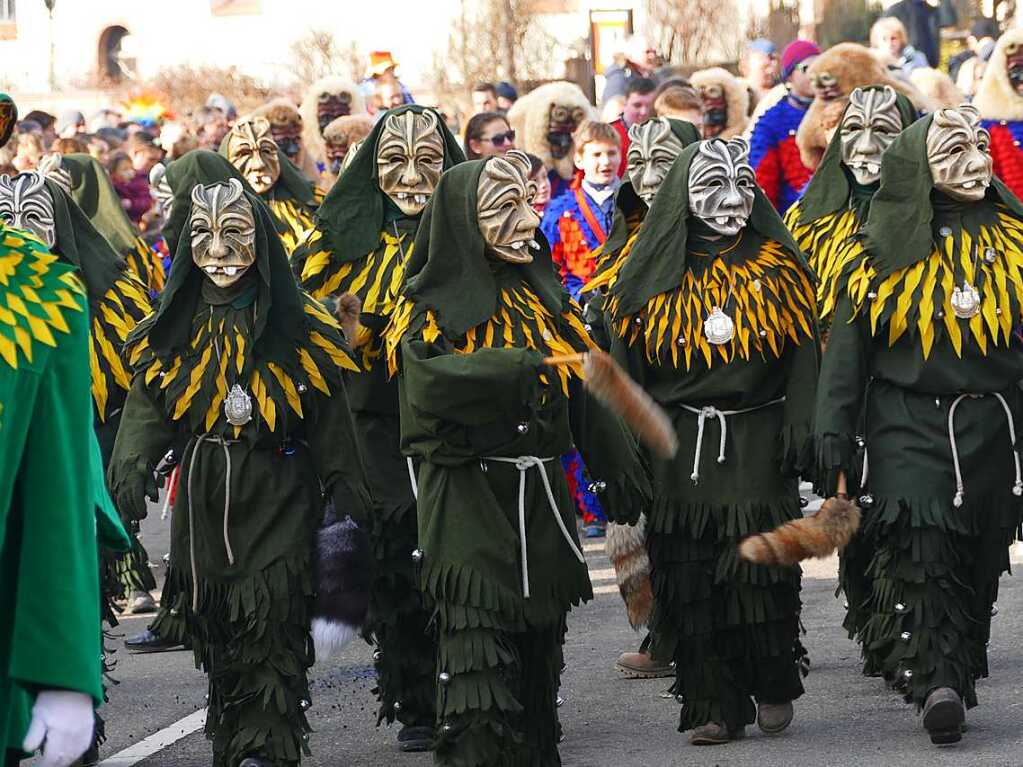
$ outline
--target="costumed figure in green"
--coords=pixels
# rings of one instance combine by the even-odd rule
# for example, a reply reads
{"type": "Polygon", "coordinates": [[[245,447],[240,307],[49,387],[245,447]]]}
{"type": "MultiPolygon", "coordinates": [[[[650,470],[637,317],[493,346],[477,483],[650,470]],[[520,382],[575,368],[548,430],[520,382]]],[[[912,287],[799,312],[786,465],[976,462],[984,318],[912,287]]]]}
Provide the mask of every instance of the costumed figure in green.
{"type": "Polygon", "coordinates": [[[937,111],[909,127],[888,147],[881,162],[881,180],[862,233],[844,268],[819,385],[816,425],[822,493],[856,496],[869,508],[861,534],[872,557],[865,569],[871,587],[860,608],[868,613],[857,628],[865,659],[865,673],[881,674],[923,712],[923,724],[936,744],[960,740],[965,709],[977,705],[975,681],[988,675],[986,649],[1000,574],[1009,570],[1008,548],[1019,525],[1023,487],[1016,437],[1023,398],[1017,384],[1023,377],[1023,344],[1017,331],[1023,311],[1023,206],[993,174],[987,135],[974,106],[937,111]],[[865,442],[864,467],[853,465],[859,434],[865,442]]]}
{"type": "MultiPolygon", "coordinates": [[[[0,584],[0,668],[0,761],[9,766],[42,747],[41,767],[67,767],[93,744],[94,710],[103,699],[97,543],[123,551],[129,544],[104,488],[100,457],[93,430],[93,409],[90,397],[90,335],[86,291],[70,264],[49,253],[37,239],[0,222],[0,584]]],[[[0,146],[9,138],[17,113],[12,101],[0,93],[0,146]]]]}
{"type": "Polygon", "coordinates": [[[785,221],[818,279],[817,292],[819,318],[827,326],[834,311],[842,264],[848,260],[848,249],[854,246],[854,237],[866,219],[871,200],[878,189],[882,154],[902,130],[917,120],[917,111],[908,98],[886,84],[854,89],[824,154],[802,196],[786,213],[785,221]]]}
{"type": "MultiPolygon", "coordinates": [[[[647,211],[674,162],[686,146],[700,140],[699,131],[690,122],[661,117],[630,126],[626,175],[616,197],[616,210],[610,235],[597,254],[597,275],[582,289],[585,297],[584,316],[591,338],[605,351],[611,347],[603,312],[603,298],[614,283],[631,249],[647,211]]],[[[629,622],[637,630],[647,626],[652,600],[645,532],[646,516],[642,515],[636,525],[608,524],[606,540],[607,552],[614,567],[619,588],[626,605],[629,622]]],[[[648,634],[637,652],[622,652],[615,664],[616,670],[627,678],[649,678],[675,676],[670,663],[653,661],[649,654],[650,638],[648,634]]]]}
{"type": "Polygon", "coordinates": [[[38,170],[61,184],[86,215],[96,229],[124,259],[128,267],[154,295],[162,291],[165,281],[163,263],[156,251],[149,246],[127,214],[107,172],[100,162],[88,154],[78,153],[63,155],[54,153],[43,157],[38,170]]]}
{"type": "Polygon", "coordinates": [[[437,706],[436,764],[464,767],[551,767],[561,764],[557,746],[561,734],[556,707],[568,610],[593,596],[575,528],[575,507],[559,457],[577,444],[602,491],[602,502],[613,518],[634,523],[651,494],[635,439],[620,421],[581,388],[578,365],[545,366],[547,356],[571,359],[591,346],[576,305],[563,291],[533,209],[528,157],[516,151],[460,165],[443,175],[424,217],[407,270],[408,284],[386,335],[389,366],[399,374],[402,450],[422,461],[418,475],[419,546],[413,555],[440,632],[435,683],[437,706]]]}
{"type": "Polygon", "coordinates": [[[107,477],[120,511],[131,518],[144,518],[156,463],[171,449],[180,457],[180,483],[172,523],[173,603],[210,685],[206,731],[213,744],[214,767],[296,766],[307,748],[309,693],[307,670],[314,660],[311,633],[317,634],[317,621],[339,611],[333,626],[320,625],[339,641],[356,634],[368,597],[367,554],[341,586],[365,586],[338,605],[323,604],[339,592],[322,579],[334,565],[321,559],[314,585],[314,534],[319,547],[322,523],[355,537],[356,524],[367,519],[370,502],[348,405],[342,371],[356,369],[335,322],[317,302],[298,290],[269,212],[258,197],[233,180],[192,188],[185,229],[178,234],[174,265],[157,311],[137,326],[124,348],[135,373],[107,477]]]}
{"type": "Polygon", "coordinates": [[[270,122],[264,117],[253,117],[236,122],[221,144],[220,151],[238,170],[267,205],[279,227],[279,234],[290,257],[295,249],[314,229],[314,214],[323,200],[323,192],[304,176],[297,166],[280,150],[272,135],[270,122]]]}
{"type": "Polygon", "coordinates": [[[417,543],[416,505],[412,483],[414,468],[401,453],[397,386],[382,363],[382,333],[391,316],[401,288],[419,219],[443,171],[464,159],[458,144],[436,111],[413,105],[390,110],[379,120],[327,196],[317,215],[317,228],[292,256],[293,267],[303,287],[319,300],[337,297],[343,325],[345,313],[356,313],[359,324],[350,337],[363,372],[352,376],[349,395],[374,500],[375,514],[370,534],[377,568],[366,635],[374,645],[380,707],[377,722],[401,722],[398,743],[403,750],[416,751],[429,748],[435,716],[434,628],[418,587],[411,554],[417,543]]]}
{"type": "Polygon", "coordinates": [[[800,572],[797,567],[770,567],[737,561],[736,541],[801,516],[797,477],[813,459],[810,444],[819,348],[816,332],[812,276],[799,250],[768,200],[756,185],[745,140],[709,140],[686,148],[661,186],[605,304],[613,334],[612,352],[646,391],[672,415],[680,446],[676,461],[653,460],[655,497],[647,512],[647,535],[654,600],[650,623],[654,659],[675,661],[676,682],[672,690],[683,701],[679,731],[692,730],[692,744],[720,744],[741,736],[754,719],[766,733],[780,732],[792,721],[792,701],[803,693],[799,670],[806,656],[799,640],[800,572]]]}
{"type": "MultiPolygon", "coordinates": [[[[151,311],[148,290],[70,196],[63,184],[42,173],[33,171],[10,177],[0,175],[0,216],[10,227],[30,232],[64,261],[78,268],[88,294],[91,323],[90,362],[96,431],[105,465],[111,452],[130,382],[128,367],[122,357],[122,347],[130,331],[151,311]]],[[[111,551],[103,554],[104,617],[112,626],[117,624],[112,600],[148,594],[157,586],[148,562],[148,555],[137,538],[138,528],[132,529],[132,548],[125,556],[114,556],[111,551]]],[[[59,156],[52,156],[54,167],[59,167],[59,156]]]]}

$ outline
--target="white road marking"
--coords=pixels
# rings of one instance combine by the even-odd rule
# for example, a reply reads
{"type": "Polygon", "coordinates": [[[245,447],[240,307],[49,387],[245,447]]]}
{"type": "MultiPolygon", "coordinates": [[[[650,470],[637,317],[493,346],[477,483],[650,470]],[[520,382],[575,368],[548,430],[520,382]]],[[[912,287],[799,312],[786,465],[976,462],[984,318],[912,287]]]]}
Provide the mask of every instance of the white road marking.
{"type": "Polygon", "coordinates": [[[191,714],[135,744],[100,762],[98,767],[131,767],[158,752],[204,727],[207,712],[205,708],[191,714]]]}

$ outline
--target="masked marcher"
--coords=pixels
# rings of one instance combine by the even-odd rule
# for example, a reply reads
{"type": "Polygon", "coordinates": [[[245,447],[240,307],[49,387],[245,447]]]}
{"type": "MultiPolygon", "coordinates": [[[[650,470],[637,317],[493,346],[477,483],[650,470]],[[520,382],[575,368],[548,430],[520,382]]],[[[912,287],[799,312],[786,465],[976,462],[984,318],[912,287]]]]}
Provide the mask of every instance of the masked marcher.
{"type": "Polygon", "coordinates": [[[738,562],[735,544],[741,537],[801,516],[797,479],[812,461],[810,443],[818,357],[812,277],[795,242],[755,182],[745,140],[707,141],[686,147],[661,186],[605,304],[613,332],[612,351],[655,400],[673,414],[680,447],[677,460],[653,462],[655,497],[646,512],[653,599],[650,626],[654,659],[675,662],[676,682],[672,690],[683,702],[679,730],[693,730],[689,741],[702,746],[738,739],[755,719],[766,733],[780,732],[792,721],[792,702],[803,693],[799,670],[806,654],[799,641],[800,575],[798,568],[768,567],[738,562]],[[715,461],[705,455],[707,445],[719,446],[715,461]]]}
{"type": "Polygon", "coordinates": [[[649,496],[649,485],[633,438],[618,419],[582,391],[574,368],[544,366],[544,357],[585,351],[590,344],[576,306],[563,293],[531,204],[530,162],[522,152],[460,164],[443,176],[423,219],[409,264],[407,287],[387,334],[388,363],[400,376],[403,450],[422,460],[419,475],[419,544],[415,555],[422,585],[437,616],[439,631],[436,764],[466,767],[507,765],[560,766],[557,745],[560,735],[556,706],[567,612],[592,594],[574,523],[574,504],[557,458],[577,443],[600,484],[608,512],[633,522],[649,496]]]}
{"type": "Polygon", "coordinates": [[[703,138],[715,138],[727,139],[741,135],[745,131],[748,121],[750,95],[746,85],[725,69],[717,67],[695,72],[690,79],[690,84],[700,92],[703,112],[702,131],[703,138]]]}
{"type": "Polygon", "coordinates": [[[161,292],[166,278],[159,254],[142,237],[127,215],[107,172],[100,162],[88,154],[47,155],[38,170],[62,184],[96,229],[125,260],[130,270],[154,293],[161,292]]]}
{"type": "Polygon", "coordinates": [[[582,90],[574,83],[560,81],[540,86],[516,101],[507,114],[508,122],[516,132],[520,149],[539,157],[548,170],[551,187],[550,202],[565,194],[573,194],[573,180],[577,175],[574,159],[576,152],[572,136],[586,119],[595,119],[596,114],[582,90]]]}
{"type": "Polygon", "coordinates": [[[304,288],[317,298],[339,297],[341,307],[354,296],[361,305],[360,324],[353,344],[363,372],[352,376],[349,390],[352,409],[376,507],[370,534],[378,567],[366,637],[374,643],[380,705],[378,722],[401,722],[398,743],[403,750],[425,750],[432,740],[435,709],[434,630],[416,583],[412,554],[417,542],[416,504],[407,461],[401,453],[397,386],[380,361],[383,331],[393,312],[422,213],[443,171],[464,159],[458,143],[436,111],[412,104],[385,112],[328,195],[317,214],[317,228],[294,254],[293,267],[304,288]]]}
{"type": "Polygon", "coordinates": [[[335,119],[323,130],[323,137],[325,145],[326,167],[324,173],[330,175],[330,187],[335,182],[343,167],[345,158],[352,147],[365,139],[373,129],[373,119],[367,115],[346,115],[335,119]]]}
{"type": "Polygon", "coordinates": [[[871,200],[878,189],[882,154],[902,130],[917,120],[917,112],[908,98],[886,85],[857,88],[851,92],[837,128],[802,198],[790,208],[785,220],[818,279],[817,292],[819,318],[827,324],[834,310],[837,285],[855,235],[865,221],[871,200]]]}
{"type": "Polygon", "coordinates": [[[269,121],[271,134],[280,151],[293,163],[308,180],[314,180],[319,176],[316,167],[305,148],[304,142],[303,121],[298,109],[288,98],[281,97],[274,99],[251,112],[249,117],[264,117],[269,121]]]}
{"type": "Polygon", "coordinates": [[[312,543],[330,501],[327,521],[349,517],[348,524],[366,521],[370,504],[341,371],[355,369],[335,321],[314,300],[298,291],[268,209],[236,180],[192,188],[187,228],[178,236],[175,263],[158,310],[137,327],[126,346],[135,374],[107,478],[123,515],[144,519],[155,466],[170,448],[181,457],[182,468],[172,528],[172,560],[178,565],[168,577],[177,578],[175,604],[210,686],[206,735],[213,741],[214,767],[297,765],[307,748],[309,689],[306,672],[313,662],[311,635],[315,592],[312,543]]]}
{"type": "MultiPolygon", "coordinates": [[[[0,758],[14,766],[23,755],[42,750],[40,764],[52,767],[68,766],[94,745],[95,708],[103,702],[98,544],[110,550],[125,551],[130,545],[104,488],[101,459],[93,432],[94,406],[90,392],[90,337],[87,293],[71,263],[49,253],[41,241],[8,227],[9,213],[0,218],[0,262],[5,274],[0,289],[0,312],[8,318],[0,328],[0,578],[0,609],[6,617],[0,630],[0,663],[5,670],[0,679],[0,758]],[[53,615],[59,616],[60,631],[53,630],[53,615]]],[[[6,143],[17,120],[17,108],[9,97],[0,93],[0,146],[6,143]]],[[[37,224],[48,213],[37,198],[31,204],[37,224]]]]}
{"type": "MultiPolygon", "coordinates": [[[[604,294],[614,282],[631,249],[641,225],[656,194],[675,161],[686,146],[700,140],[699,132],[690,122],[661,117],[630,127],[626,173],[618,193],[613,227],[598,256],[597,275],[583,290],[588,299],[583,312],[591,338],[604,350],[611,348],[602,308],[604,294]]],[[[636,525],[608,524],[606,548],[611,560],[632,628],[639,630],[647,625],[652,600],[645,532],[646,515],[642,515],[636,525]]],[[[675,675],[669,662],[653,661],[648,652],[650,640],[648,635],[637,652],[623,652],[614,666],[626,678],[648,678],[675,675]]]]}
{"type": "Polygon", "coordinates": [[[960,740],[965,707],[976,706],[975,680],[987,676],[986,648],[999,576],[1009,568],[1008,547],[1020,522],[1022,482],[1015,436],[1016,415],[1023,405],[1017,383],[1023,376],[1023,343],[1016,332],[1023,303],[1023,289],[1015,275],[1023,262],[1023,205],[992,175],[987,136],[975,108],[944,109],[913,124],[890,145],[882,158],[880,187],[873,199],[857,253],[840,288],[820,380],[816,425],[821,478],[826,494],[848,494],[871,506],[862,535],[870,542],[872,591],[862,609],[868,613],[859,632],[868,673],[881,673],[923,711],[923,723],[935,744],[960,740]],[[867,466],[861,475],[853,464],[858,434],[865,440],[867,466]]]}
{"type": "Polygon", "coordinates": [[[239,171],[255,192],[263,199],[278,225],[278,232],[289,256],[314,228],[313,216],[323,199],[323,194],[312,182],[305,178],[274,141],[268,119],[257,117],[236,122],[225,138],[219,150],[239,171]]]}
{"type": "Polygon", "coordinates": [[[367,113],[364,96],[356,84],[342,77],[328,76],[314,82],[306,91],[299,109],[302,120],[303,139],[304,149],[318,174],[318,186],[325,190],[329,188],[331,179],[326,176],[328,165],[324,135],[325,128],[334,120],[342,116],[363,114],[367,113]]]}
{"type": "Polygon", "coordinates": [[[976,106],[991,137],[990,154],[992,158],[995,175],[1018,197],[1023,196],[1023,150],[1020,145],[1023,140],[1023,32],[1012,28],[1000,37],[987,63],[983,77],[971,103],[976,106]]]}

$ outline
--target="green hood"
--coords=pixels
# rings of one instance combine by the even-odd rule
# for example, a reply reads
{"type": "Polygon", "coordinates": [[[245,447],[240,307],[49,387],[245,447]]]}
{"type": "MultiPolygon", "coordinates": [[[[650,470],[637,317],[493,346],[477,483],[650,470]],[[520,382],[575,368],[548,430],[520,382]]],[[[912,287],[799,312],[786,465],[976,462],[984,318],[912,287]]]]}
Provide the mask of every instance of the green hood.
{"type": "MultiPolygon", "coordinates": [[[[934,217],[932,194],[934,188],[926,151],[927,134],[934,117],[929,114],[904,130],[885,152],[882,159],[880,186],[872,201],[866,224],[862,230],[864,242],[880,279],[927,258],[933,250],[932,221],[934,217]]],[[[990,204],[1002,202],[1019,217],[1023,217],[1023,205],[997,177],[993,177],[984,200],[990,204]]],[[[980,209],[984,203],[960,203],[967,208],[980,209]]]]}
{"type": "MultiPolygon", "coordinates": [[[[701,144],[697,143],[687,147],[675,162],[657,194],[618,279],[609,292],[619,300],[619,315],[633,314],[646,304],[650,298],[673,289],[679,285],[686,270],[690,211],[688,197],[689,168],[701,144]]],[[[791,234],[773,206],[760,189],[756,186],[753,210],[744,231],[753,230],[765,237],[779,242],[798,262],[807,273],[811,271],[791,234]]],[[[741,258],[743,245],[732,252],[741,258]]]]}
{"type": "MultiPolygon", "coordinates": [[[[246,186],[245,194],[255,213],[256,229],[255,245],[256,249],[257,291],[254,336],[256,348],[263,359],[292,363],[295,359],[295,350],[303,339],[306,326],[301,293],[292,275],[286,252],[279,238],[271,215],[264,202],[246,186]]],[[[148,332],[150,344],[158,356],[167,356],[180,351],[190,342],[194,314],[199,306],[202,284],[206,278],[194,263],[190,238],[179,233],[172,268],[153,321],[142,324],[148,332]]],[[[191,192],[193,185],[187,184],[189,198],[181,206],[183,221],[187,223],[191,215],[191,192]]],[[[188,153],[170,167],[184,161],[193,153],[188,153]]],[[[178,209],[177,186],[175,190],[175,209],[178,209]]],[[[215,179],[203,185],[221,182],[215,179]]]]}
{"type": "Polygon", "coordinates": [[[488,257],[485,242],[479,228],[477,213],[478,183],[486,160],[476,160],[461,163],[443,175],[424,212],[407,266],[405,295],[419,308],[435,310],[439,326],[449,338],[456,338],[490,318],[498,307],[497,271],[514,269],[531,287],[543,305],[555,315],[560,315],[564,305],[563,290],[551,260],[549,246],[538,227],[535,238],[541,249],[533,252],[533,262],[521,265],[511,264],[488,257]]]}
{"type": "Polygon", "coordinates": [[[94,307],[126,269],[126,262],[113,248],[106,238],[95,228],[82,210],[59,184],[47,178],[45,184],[53,199],[56,231],[56,244],[52,250],[66,262],[78,268],[87,291],[90,306],[94,307]]]}
{"type": "MultiPolygon", "coordinates": [[[[418,105],[405,105],[387,112],[378,120],[352,160],[325,198],[316,216],[316,226],[322,233],[322,249],[330,251],[340,262],[358,260],[377,247],[385,221],[385,195],[379,190],[377,170],[377,146],[385,119],[389,116],[411,111],[421,114],[429,109],[418,105]]],[[[444,142],[444,171],[465,160],[464,154],[456,138],[447,128],[441,116],[437,114],[438,126],[444,142]]]]}
{"type": "Polygon", "coordinates": [[[94,226],[110,243],[119,254],[124,255],[135,252],[137,232],[126,212],[108,174],[98,160],[85,153],[75,153],[62,156],[62,166],[71,174],[72,184],[71,196],[94,226]]]}
{"type": "MultiPolygon", "coordinates": [[[[642,221],[649,207],[635,192],[630,180],[626,176],[623,180],[616,198],[616,210],[613,220],[612,229],[603,247],[603,253],[616,253],[624,247],[634,230],[630,229],[629,222],[637,217],[642,221]]],[[[680,140],[684,148],[700,140],[700,134],[694,125],[686,121],[668,118],[672,133],[680,140]]]]}
{"type": "MultiPolygon", "coordinates": [[[[295,164],[278,148],[277,150],[280,168],[279,178],[272,188],[263,197],[267,200],[293,200],[300,204],[316,207],[314,187],[313,182],[306,178],[295,164]]],[[[226,159],[228,157],[227,148],[229,135],[222,140],[218,153],[226,159]]]]}
{"type": "MultiPolygon", "coordinates": [[[[801,198],[798,224],[805,225],[824,216],[846,207],[854,191],[854,185],[842,161],[842,155],[840,131],[836,130],[821,160],[801,198]]],[[[917,120],[918,112],[908,98],[901,93],[896,92],[896,103],[903,129],[907,128],[917,120]]],[[[882,89],[884,86],[875,85],[862,88],[866,91],[882,89]]],[[[846,116],[843,110],[842,120],[846,116]]]]}
{"type": "Polygon", "coordinates": [[[256,194],[238,171],[223,157],[213,151],[197,149],[187,153],[167,166],[165,177],[174,194],[170,216],[165,223],[162,231],[170,252],[174,256],[177,251],[180,234],[186,226],[190,215],[192,189],[197,185],[208,185],[226,181],[232,178],[238,179],[247,193],[256,194]]]}

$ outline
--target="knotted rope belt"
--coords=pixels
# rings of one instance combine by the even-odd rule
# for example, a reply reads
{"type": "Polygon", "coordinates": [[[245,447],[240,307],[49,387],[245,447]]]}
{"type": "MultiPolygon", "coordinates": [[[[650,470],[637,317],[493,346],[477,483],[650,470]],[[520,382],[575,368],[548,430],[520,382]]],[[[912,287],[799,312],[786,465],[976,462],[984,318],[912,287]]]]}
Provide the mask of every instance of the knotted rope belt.
{"type": "Polygon", "coordinates": [[[726,460],[725,454],[727,443],[727,418],[738,415],[746,414],[761,410],[784,402],[786,397],[781,397],[763,404],[749,408],[734,410],[721,410],[713,406],[695,407],[683,404],[679,405],[682,409],[697,415],[697,438],[692,472],[690,478],[694,484],[698,484],[700,476],[699,472],[706,422],[710,418],[717,418],[720,425],[719,450],[717,462],[722,465],[726,460]]]}
{"type": "Polygon", "coordinates": [[[523,598],[530,598],[528,571],[528,552],[526,532],[526,517],[525,496],[527,472],[532,468],[536,468],[542,480],[551,511],[563,537],[579,562],[585,565],[585,559],[568,530],[560,514],[544,464],[557,460],[553,457],[541,458],[534,456],[520,456],[516,458],[506,457],[486,457],[482,460],[514,465],[520,474],[518,501],[519,529],[523,598]]]}
{"type": "Polygon", "coordinates": [[[197,611],[199,590],[195,549],[195,537],[193,507],[193,473],[199,448],[205,443],[218,444],[222,447],[226,463],[226,469],[224,491],[225,495],[223,517],[223,538],[229,564],[233,566],[235,561],[229,535],[229,517],[230,511],[232,463],[229,448],[229,444],[235,444],[238,440],[229,440],[217,435],[207,433],[199,437],[195,438],[189,463],[187,486],[188,500],[188,522],[189,534],[190,562],[193,585],[192,604],[193,612],[197,611]]]}
{"type": "MultiPolygon", "coordinates": [[[[1011,490],[1015,496],[1023,496],[1023,477],[1014,421],[1011,409],[1003,395],[997,392],[986,394],[975,394],[967,393],[958,395],[950,404],[947,420],[947,432],[952,455],[956,489],[953,499],[953,506],[959,509],[964,503],[965,489],[955,431],[955,415],[960,404],[966,399],[979,399],[989,396],[996,398],[1004,411],[1008,428],[1015,472],[1015,480],[1011,490]]],[[[869,475],[868,452],[864,450],[863,470],[861,477],[861,488],[866,486],[869,475]]]]}

